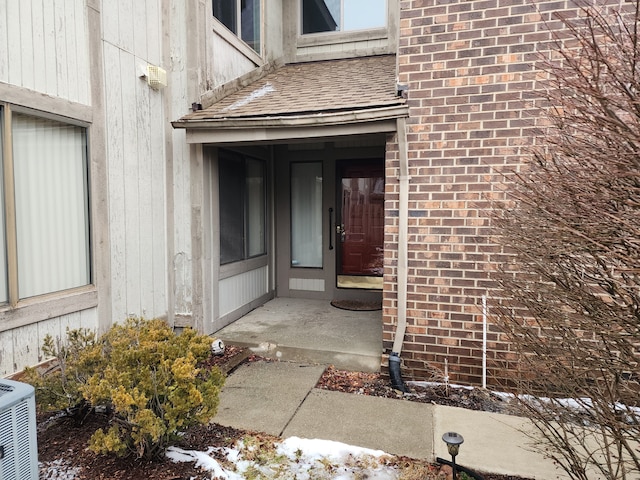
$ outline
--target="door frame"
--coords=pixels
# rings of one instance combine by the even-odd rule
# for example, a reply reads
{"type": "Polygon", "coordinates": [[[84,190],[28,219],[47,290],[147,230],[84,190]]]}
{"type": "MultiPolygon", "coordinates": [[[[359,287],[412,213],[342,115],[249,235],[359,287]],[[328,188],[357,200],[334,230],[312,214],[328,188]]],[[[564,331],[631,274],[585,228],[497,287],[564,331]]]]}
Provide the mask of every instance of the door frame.
{"type": "Polygon", "coordinates": [[[337,162],[351,160],[364,160],[374,158],[381,158],[384,166],[386,142],[386,134],[362,138],[349,138],[339,141],[335,141],[281,144],[274,146],[275,186],[275,222],[276,296],[284,297],[337,300],[356,300],[371,301],[381,298],[381,290],[363,290],[359,288],[338,288],[337,283],[336,213],[337,209],[337,162]],[[322,268],[292,267],[291,260],[290,166],[293,162],[315,162],[322,162],[323,182],[322,221],[322,268]],[[334,248],[330,248],[330,235],[334,248]],[[333,219],[329,214],[333,209],[333,219]]]}
{"type": "MultiPolygon", "coordinates": [[[[385,179],[384,168],[384,157],[372,158],[341,159],[336,162],[335,172],[336,178],[335,182],[336,226],[335,230],[336,256],[336,287],[347,289],[378,290],[382,290],[383,278],[382,272],[378,275],[371,275],[343,272],[344,260],[344,243],[343,238],[347,237],[350,233],[344,231],[345,225],[343,207],[343,182],[345,170],[353,166],[361,165],[373,169],[380,169],[383,183],[385,179]]],[[[382,232],[380,247],[384,250],[384,232],[382,232]]],[[[382,212],[383,220],[382,229],[384,229],[384,197],[383,199],[382,212]]]]}

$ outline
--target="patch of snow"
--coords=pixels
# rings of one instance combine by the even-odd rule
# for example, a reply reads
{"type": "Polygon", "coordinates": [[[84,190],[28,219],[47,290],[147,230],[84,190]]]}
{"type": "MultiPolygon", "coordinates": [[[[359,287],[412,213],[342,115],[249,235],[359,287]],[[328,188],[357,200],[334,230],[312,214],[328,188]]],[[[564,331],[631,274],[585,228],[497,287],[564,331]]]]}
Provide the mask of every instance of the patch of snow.
{"type": "Polygon", "coordinates": [[[309,480],[315,479],[350,480],[365,478],[372,480],[390,480],[397,479],[399,474],[393,467],[386,465],[386,459],[390,457],[383,451],[363,448],[332,441],[291,437],[276,444],[276,455],[271,465],[243,459],[243,449],[250,453],[251,448],[247,448],[239,441],[234,448],[209,448],[206,453],[170,447],[167,452],[167,457],[176,462],[195,462],[197,466],[211,472],[213,478],[225,480],[237,480],[245,478],[244,473],[250,471],[259,471],[263,478],[309,480]],[[223,455],[234,467],[233,471],[225,468],[210,455],[214,452],[223,455]]]}
{"type": "Polygon", "coordinates": [[[40,480],[74,480],[81,470],[77,467],[73,467],[64,459],[58,459],[48,462],[38,462],[39,470],[39,476],[40,480]]]}
{"type": "Polygon", "coordinates": [[[241,99],[226,107],[222,109],[223,112],[227,111],[231,111],[242,107],[246,105],[254,100],[262,97],[276,90],[269,82],[261,87],[253,91],[249,94],[241,99]]]}
{"type": "Polygon", "coordinates": [[[436,387],[447,386],[451,388],[458,389],[473,390],[476,388],[472,386],[454,384],[448,383],[437,382],[419,381],[406,381],[407,385],[411,385],[421,387],[436,387]]]}

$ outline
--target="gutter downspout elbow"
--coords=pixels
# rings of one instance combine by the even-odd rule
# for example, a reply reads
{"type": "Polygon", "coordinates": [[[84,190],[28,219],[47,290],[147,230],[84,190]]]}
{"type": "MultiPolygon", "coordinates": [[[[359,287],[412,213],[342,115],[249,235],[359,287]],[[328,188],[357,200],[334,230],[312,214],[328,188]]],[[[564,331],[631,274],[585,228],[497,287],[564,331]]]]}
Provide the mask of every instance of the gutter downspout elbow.
{"type": "Polygon", "coordinates": [[[397,312],[398,322],[391,354],[389,358],[389,370],[393,388],[404,392],[408,392],[401,377],[400,365],[401,361],[400,356],[405,335],[407,322],[407,295],[408,273],[408,217],[409,195],[409,180],[406,123],[406,118],[397,118],[397,131],[399,151],[399,186],[398,223],[398,252],[397,275],[397,312]]]}

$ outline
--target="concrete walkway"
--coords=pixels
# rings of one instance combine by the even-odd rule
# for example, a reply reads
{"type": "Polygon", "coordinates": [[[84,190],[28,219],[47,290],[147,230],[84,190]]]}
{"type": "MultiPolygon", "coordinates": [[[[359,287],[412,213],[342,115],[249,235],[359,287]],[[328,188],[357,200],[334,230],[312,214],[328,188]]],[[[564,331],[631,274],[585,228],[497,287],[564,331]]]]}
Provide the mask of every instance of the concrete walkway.
{"type": "Polygon", "coordinates": [[[324,365],[284,362],[256,362],[242,365],[229,376],[221,394],[218,414],[214,421],[226,426],[263,432],[277,436],[327,439],[364,447],[383,450],[388,453],[433,461],[438,457],[450,459],[441,437],[446,431],[455,431],[465,438],[457,459],[458,463],[478,471],[546,480],[566,477],[547,459],[529,449],[532,440],[521,431],[533,431],[526,420],[517,417],[421,403],[321,390],[314,387],[325,369],[324,365]]]}
{"type": "Polygon", "coordinates": [[[216,337],[221,339],[226,343],[250,348],[261,355],[287,361],[310,362],[328,365],[332,364],[338,368],[356,371],[379,372],[382,353],[382,311],[348,311],[333,307],[328,300],[318,300],[287,298],[275,298],[215,333],[216,337]]]}

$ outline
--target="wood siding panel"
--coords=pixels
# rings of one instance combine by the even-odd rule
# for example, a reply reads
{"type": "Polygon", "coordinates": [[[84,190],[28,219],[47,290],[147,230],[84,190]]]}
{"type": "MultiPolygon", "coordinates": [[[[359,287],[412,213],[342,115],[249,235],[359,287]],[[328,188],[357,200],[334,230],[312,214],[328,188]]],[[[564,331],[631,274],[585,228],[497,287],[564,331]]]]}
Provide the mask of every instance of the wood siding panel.
{"type": "MultiPolygon", "coordinates": [[[[7,2],[0,2],[0,82],[8,83],[8,68],[7,70],[8,62],[8,34],[7,36],[8,23],[7,2]]],[[[0,363],[1,365],[1,358],[0,363]]]]}
{"type": "Polygon", "coordinates": [[[140,309],[143,315],[152,317],[155,312],[154,307],[154,297],[153,293],[154,285],[153,279],[155,254],[154,236],[162,237],[161,224],[154,228],[152,212],[152,194],[156,187],[152,182],[152,162],[157,161],[151,155],[151,125],[154,120],[153,113],[150,109],[150,97],[159,94],[147,86],[146,82],[138,81],[136,85],[137,139],[137,168],[138,176],[137,199],[139,215],[136,227],[138,231],[139,250],[138,255],[139,259],[140,309]]]}
{"type": "MultiPolygon", "coordinates": [[[[109,107],[106,112],[110,210],[112,309],[114,320],[121,320],[129,315],[142,315],[148,317],[167,315],[166,206],[165,143],[163,91],[153,91],[139,75],[140,66],[158,61],[147,58],[149,38],[160,40],[159,3],[150,1],[151,9],[147,10],[146,3],[122,0],[106,8],[103,20],[107,42],[103,43],[105,68],[108,76],[106,83],[106,103],[109,107]],[[149,14],[155,18],[152,32],[142,28],[136,30],[135,25],[146,25],[149,14]]],[[[160,55],[160,46],[154,50],[160,55]]]]}
{"type": "Polygon", "coordinates": [[[90,81],[89,42],[88,19],[87,21],[85,2],[74,1],[73,3],[75,10],[74,16],[76,37],[74,41],[75,45],[76,70],[77,74],[74,81],[77,94],[76,98],[79,103],[91,104],[91,100],[90,81]]]}
{"type": "MultiPolygon", "coordinates": [[[[190,169],[189,148],[186,144],[184,131],[172,130],[171,175],[169,182],[172,186],[172,207],[171,232],[173,236],[170,263],[174,284],[174,313],[190,316],[192,312],[192,274],[190,254],[191,250],[191,220],[190,169]]],[[[190,101],[188,97],[189,87],[187,80],[187,55],[186,40],[187,36],[185,6],[184,2],[172,1],[169,19],[172,34],[170,47],[172,59],[172,69],[169,77],[170,87],[173,94],[171,100],[171,117],[177,118],[186,113],[190,101]]]]}
{"type": "Polygon", "coordinates": [[[67,329],[85,328],[91,330],[97,330],[97,309],[94,308],[54,318],[0,333],[0,376],[6,376],[21,370],[25,367],[34,365],[45,360],[41,350],[45,338],[48,333],[54,338],[66,338],[67,329]]]}
{"type": "Polygon", "coordinates": [[[122,104],[116,107],[121,110],[123,130],[122,134],[123,160],[122,169],[116,173],[123,186],[124,196],[124,210],[119,213],[124,216],[125,222],[124,226],[126,286],[126,315],[141,313],[140,257],[141,253],[140,242],[140,211],[139,199],[140,173],[138,168],[140,157],[137,134],[139,126],[137,117],[142,114],[137,103],[135,81],[139,81],[135,73],[135,61],[132,55],[120,49],[120,79],[122,91],[122,104]]]}
{"type": "Polygon", "coordinates": [[[167,288],[168,277],[167,272],[167,228],[166,207],[167,201],[164,123],[152,120],[156,118],[165,118],[162,95],[155,92],[149,92],[149,109],[150,123],[149,132],[150,180],[152,187],[149,197],[150,206],[146,214],[151,217],[153,226],[147,233],[151,237],[153,254],[152,292],[154,309],[154,316],[166,314],[168,305],[167,288]]]}
{"type": "Polygon", "coordinates": [[[20,15],[19,2],[7,2],[7,39],[8,61],[7,67],[8,69],[8,81],[10,84],[22,86],[22,55],[20,41],[20,15]]]}
{"type": "MultiPolygon", "coordinates": [[[[128,52],[134,52],[134,30],[137,30],[136,26],[141,24],[139,18],[134,19],[134,11],[132,3],[132,0],[117,0],[118,8],[119,41],[118,46],[122,49],[128,52]]],[[[136,0],[137,3],[147,3],[136,0]]]]}
{"type": "Polygon", "coordinates": [[[373,54],[380,54],[385,53],[389,42],[385,39],[370,40],[322,45],[298,47],[297,52],[297,57],[307,57],[330,58],[340,57],[346,55],[350,55],[355,51],[362,50],[369,51],[373,54]]]}
{"type": "Polygon", "coordinates": [[[2,28],[0,35],[0,81],[49,95],[84,104],[89,104],[88,39],[87,35],[85,2],[74,0],[39,0],[19,2],[17,1],[5,2],[0,7],[0,20],[2,28]]]}
{"type": "Polygon", "coordinates": [[[44,92],[58,92],[57,60],[56,43],[56,32],[54,10],[55,4],[51,1],[44,1],[42,10],[43,24],[43,42],[44,48],[42,49],[45,58],[44,65],[44,78],[46,86],[44,92]]]}
{"type": "Polygon", "coordinates": [[[215,84],[214,87],[221,85],[245,74],[256,68],[256,65],[242,54],[233,46],[228,43],[225,39],[214,33],[212,43],[213,52],[215,52],[213,78],[215,84]]]}
{"type": "Polygon", "coordinates": [[[161,50],[162,40],[161,9],[160,2],[157,0],[147,0],[147,9],[145,18],[147,27],[146,52],[147,57],[150,63],[160,65],[162,62],[162,54],[161,50]]]}
{"type": "MultiPolygon", "coordinates": [[[[119,46],[119,26],[118,3],[114,1],[109,1],[105,2],[101,2],[102,13],[101,18],[102,22],[103,38],[104,42],[116,47],[119,46]]],[[[105,75],[109,76],[109,71],[105,69],[105,75]]]]}
{"type": "MultiPolygon", "coordinates": [[[[35,48],[33,53],[34,75],[34,90],[41,92],[45,92],[47,88],[46,78],[47,58],[46,60],[45,48],[35,48]]],[[[45,46],[45,33],[44,10],[44,6],[40,7],[37,3],[32,10],[32,26],[33,44],[45,46]]]]}
{"type": "Polygon", "coordinates": [[[108,166],[109,203],[109,220],[111,255],[112,315],[114,319],[120,319],[126,317],[126,255],[125,214],[126,208],[123,176],[124,172],[123,131],[122,104],[123,104],[120,59],[120,52],[117,47],[109,43],[105,43],[103,48],[105,69],[110,78],[105,83],[105,103],[110,107],[105,110],[106,136],[106,146],[108,166]]]}
{"type": "Polygon", "coordinates": [[[47,92],[64,98],[68,98],[68,89],[67,74],[68,76],[66,61],[67,56],[66,29],[66,20],[64,11],[65,5],[65,0],[54,0],[54,7],[55,35],[54,40],[56,47],[56,78],[57,88],[56,92],[47,92]]]}
{"type": "MultiPolygon", "coordinates": [[[[150,33],[147,28],[134,28],[132,32],[133,38],[133,51],[137,57],[148,58],[148,50],[147,46],[148,42],[148,37],[150,33]]],[[[134,24],[147,26],[147,7],[146,2],[137,0],[132,4],[132,16],[134,19],[134,24]]]]}
{"type": "Polygon", "coordinates": [[[220,316],[226,315],[240,308],[267,293],[268,293],[268,267],[266,266],[221,280],[219,284],[220,294],[220,316]]]}
{"type": "Polygon", "coordinates": [[[20,36],[20,51],[22,64],[21,67],[21,86],[35,91],[34,57],[36,53],[34,46],[34,28],[31,7],[31,2],[20,2],[19,14],[20,36]]]}

